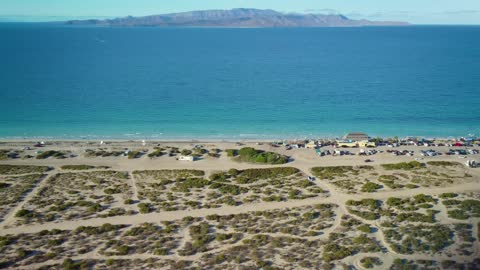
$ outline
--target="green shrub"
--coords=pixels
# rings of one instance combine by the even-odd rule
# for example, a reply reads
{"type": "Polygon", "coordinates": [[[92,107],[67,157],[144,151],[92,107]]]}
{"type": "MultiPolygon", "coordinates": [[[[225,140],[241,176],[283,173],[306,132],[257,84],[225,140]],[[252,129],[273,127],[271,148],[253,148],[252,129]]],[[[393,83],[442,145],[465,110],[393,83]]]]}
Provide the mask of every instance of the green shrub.
{"type": "Polygon", "coordinates": [[[432,196],[423,194],[418,194],[413,197],[416,204],[417,203],[424,203],[435,202],[435,200],[432,196]]]}
{"type": "Polygon", "coordinates": [[[160,256],[164,256],[168,255],[168,249],[164,248],[156,248],[153,253],[155,255],[160,256]]]}
{"type": "Polygon", "coordinates": [[[248,189],[239,187],[240,186],[227,184],[217,183],[212,183],[210,186],[210,188],[217,189],[222,193],[227,193],[233,195],[238,195],[240,194],[248,191],[248,189]]]}
{"type": "Polygon", "coordinates": [[[35,173],[42,173],[50,170],[52,168],[45,166],[40,166],[20,165],[0,165],[0,175],[20,174],[35,173]]]}
{"type": "Polygon", "coordinates": [[[136,159],[141,157],[144,153],[140,151],[129,151],[127,155],[128,159],[136,159]]]}
{"type": "Polygon", "coordinates": [[[272,201],[279,202],[284,200],[284,198],[282,196],[273,195],[266,197],[262,198],[263,201],[270,202],[274,202],[272,201]]]}
{"type": "Polygon", "coordinates": [[[35,216],[35,212],[34,212],[30,210],[24,209],[20,209],[22,210],[17,211],[15,215],[15,217],[20,218],[30,218],[35,216]]]}
{"type": "Polygon", "coordinates": [[[246,162],[258,163],[267,164],[283,164],[287,163],[289,158],[286,156],[276,153],[270,152],[266,152],[249,147],[244,147],[238,151],[238,160],[246,162]]]}
{"type": "Polygon", "coordinates": [[[345,177],[348,172],[353,172],[355,171],[353,167],[351,166],[334,166],[332,167],[315,167],[311,169],[312,173],[317,177],[324,179],[333,179],[338,176],[339,177],[345,177]]]}
{"type": "Polygon", "coordinates": [[[232,176],[236,176],[241,172],[238,170],[233,168],[229,170],[228,171],[227,173],[232,176]]]}
{"type": "Polygon", "coordinates": [[[291,167],[276,167],[274,168],[250,169],[248,169],[240,171],[239,175],[243,177],[255,179],[267,179],[279,177],[284,177],[292,175],[298,173],[299,171],[298,169],[291,167]]]}
{"type": "Polygon", "coordinates": [[[462,164],[458,162],[444,161],[428,161],[427,164],[433,166],[440,166],[444,167],[451,166],[462,166],[462,164]]]}
{"type": "Polygon", "coordinates": [[[148,157],[152,158],[157,157],[159,157],[165,154],[163,151],[163,149],[156,149],[156,150],[148,154],[148,157]]]}
{"type": "Polygon", "coordinates": [[[405,185],[406,188],[411,189],[415,189],[419,187],[420,186],[410,183],[409,183],[405,185]]]}
{"type": "Polygon", "coordinates": [[[389,170],[410,170],[419,169],[425,167],[425,164],[417,161],[413,161],[409,162],[405,162],[393,164],[383,164],[381,165],[384,169],[389,170]]]}
{"type": "Polygon", "coordinates": [[[377,257],[365,257],[361,259],[360,262],[363,267],[368,269],[373,268],[376,266],[378,266],[382,265],[382,261],[377,257]]]}
{"type": "Polygon", "coordinates": [[[469,199],[467,200],[462,201],[459,207],[462,210],[470,212],[473,217],[480,217],[480,201],[478,200],[469,199]]]}
{"type": "Polygon", "coordinates": [[[440,198],[445,199],[450,198],[454,198],[458,196],[458,194],[454,193],[443,193],[439,195],[440,198]]]}
{"type": "Polygon", "coordinates": [[[446,206],[450,206],[457,205],[461,204],[462,201],[453,199],[449,200],[443,200],[442,203],[443,204],[446,206]]]}
{"type": "Polygon", "coordinates": [[[119,255],[127,255],[129,253],[130,247],[125,245],[121,245],[123,246],[117,246],[116,248],[118,256],[119,255]]]}
{"type": "Polygon", "coordinates": [[[149,213],[152,211],[153,211],[151,204],[147,203],[142,203],[138,204],[138,206],[140,213],[144,214],[149,213]]]}
{"type": "Polygon", "coordinates": [[[106,194],[110,194],[109,195],[122,193],[122,191],[120,189],[116,188],[107,188],[102,191],[106,194]]]}
{"type": "Polygon", "coordinates": [[[88,269],[88,263],[83,261],[76,261],[76,262],[71,259],[65,259],[62,264],[63,269],[66,270],[73,270],[88,269]]]}
{"type": "Polygon", "coordinates": [[[12,184],[0,182],[0,189],[4,189],[10,187],[11,185],[12,184]]]}
{"type": "Polygon", "coordinates": [[[373,182],[368,182],[364,184],[361,189],[362,192],[374,192],[378,189],[382,188],[382,186],[373,182]]]}
{"type": "Polygon", "coordinates": [[[363,224],[359,226],[358,225],[357,230],[358,230],[365,233],[370,233],[372,232],[372,228],[368,225],[367,224],[363,224]]]}
{"type": "Polygon", "coordinates": [[[358,206],[367,207],[371,210],[375,210],[380,209],[381,204],[382,202],[378,200],[372,199],[364,199],[357,201],[353,200],[349,200],[345,203],[349,206],[358,206]]]}
{"type": "Polygon", "coordinates": [[[84,165],[65,165],[60,167],[62,168],[60,169],[65,170],[88,170],[96,168],[94,167],[96,166],[84,165]]]}
{"type": "Polygon", "coordinates": [[[339,260],[352,255],[353,254],[353,250],[351,248],[338,245],[339,244],[332,243],[328,243],[330,244],[325,245],[322,257],[326,262],[334,261],[335,260],[339,260]]]}
{"type": "Polygon", "coordinates": [[[134,200],[130,199],[126,199],[124,202],[124,204],[129,205],[133,204],[136,202],[134,200]]]}
{"type": "Polygon", "coordinates": [[[59,159],[61,159],[66,158],[64,153],[57,151],[51,150],[40,153],[36,157],[36,159],[46,159],[52,157],[59,159]]]}
{"type": "Polygon", "coordinates": [[[234,157],[238,155],[238,150],[234,149],[229,149],[225,150],[227,154],[228,157],[234,157]]]}
{"type": "Polygon", "coordinates": [[[183,149],[181,152],[181,155],[186,156],[188,156],[192,154],[192,151],[187,149],[183,149]]]}
{"type": "Polygon", "coordinates": [[[386,204],[389,206],[398,206],[404,204],[406,201],[399,198],[391,197],[387,199],[386,204]]]}

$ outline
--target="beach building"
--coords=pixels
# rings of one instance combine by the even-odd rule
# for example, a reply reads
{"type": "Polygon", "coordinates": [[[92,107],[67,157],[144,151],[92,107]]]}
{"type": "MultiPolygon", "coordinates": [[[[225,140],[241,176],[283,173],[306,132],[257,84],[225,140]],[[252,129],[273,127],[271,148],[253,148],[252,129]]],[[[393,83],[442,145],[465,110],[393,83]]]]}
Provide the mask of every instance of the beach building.
{"type": "Polygon", "coordinates": [[[368,140],[364,140],[362,141],[337,141],[337,146],[343,148],[349,148],[360,147],[365,148],[372,147],[376,147],[376,143],[374,142],[369,142],[368,140]]]}
{"type": "Polygon", "coordinates": [[[345,135],[344,138],[347,141],[352,141],[356,142],[363,141],[367,141],[369,140],[369,136],[365,133],[361,132],[352,132],[345,135]]]}

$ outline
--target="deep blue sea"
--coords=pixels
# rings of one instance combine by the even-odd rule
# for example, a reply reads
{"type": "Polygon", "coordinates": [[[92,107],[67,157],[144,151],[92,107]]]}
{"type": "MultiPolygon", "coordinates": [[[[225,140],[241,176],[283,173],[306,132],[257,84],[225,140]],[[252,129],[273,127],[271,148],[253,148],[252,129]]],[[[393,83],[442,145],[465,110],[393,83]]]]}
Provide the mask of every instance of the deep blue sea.
{"type": "Polygon", "coordinates": [[[289,29],[141,28],[78,27],[48,24],[0,24],[0,138],[45,137],[75,139],[117,138],[178,139],[247,139],[329,137],[340,136],[349,131],[363,131],[371,135],[436,137],[480,135],[480,26],[428,26],[394,27],[289,29]]]}

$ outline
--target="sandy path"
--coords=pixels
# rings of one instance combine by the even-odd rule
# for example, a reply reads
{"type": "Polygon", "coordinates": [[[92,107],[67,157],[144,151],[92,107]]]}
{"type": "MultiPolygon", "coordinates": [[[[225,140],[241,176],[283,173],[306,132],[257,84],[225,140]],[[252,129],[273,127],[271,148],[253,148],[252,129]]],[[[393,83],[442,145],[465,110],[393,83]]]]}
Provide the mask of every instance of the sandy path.
{"type": "Polygon", "coordinates": [[[131,183],[132,193],[133,191],[132,199],[135,201],[139,201],[138,195],[138,191],[135,177],[133,173],[133,171],[128,171],[129,176],[130,174],[131,183]]]}

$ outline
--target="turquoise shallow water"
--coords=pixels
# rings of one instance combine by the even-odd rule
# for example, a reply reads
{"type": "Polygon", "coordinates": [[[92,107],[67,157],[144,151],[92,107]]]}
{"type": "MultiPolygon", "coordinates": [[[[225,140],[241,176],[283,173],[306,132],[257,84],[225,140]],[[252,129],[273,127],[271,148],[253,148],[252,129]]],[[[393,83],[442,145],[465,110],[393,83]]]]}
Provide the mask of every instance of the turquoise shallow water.
{"type": "Polygon", "coordinates": [[[0,138],[46,137],[76,139],[82,138],[213,139],[248,139],[326,137],[338,136],[350,131],[364,131],[372,135],[461,136],[480,133],[480,27],[456,26],[289,29],[106,28],[98,27],[74,27],[40,24],[0,24],[0,138]]]}

